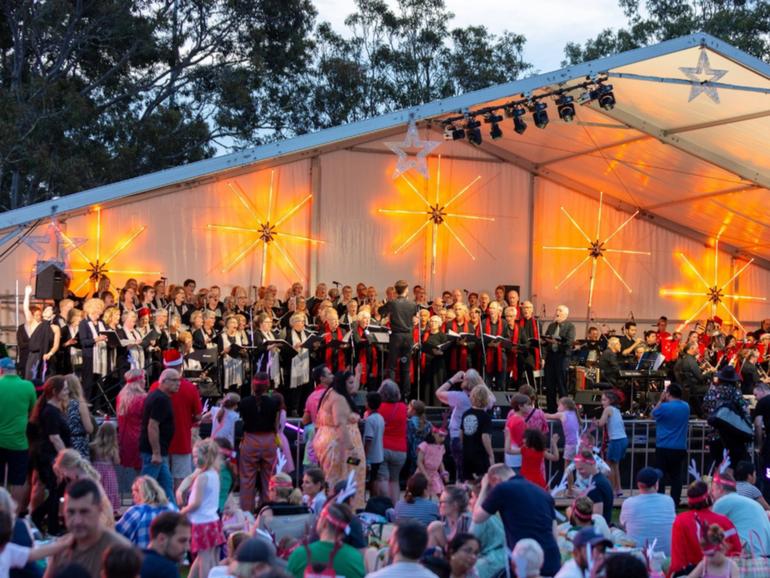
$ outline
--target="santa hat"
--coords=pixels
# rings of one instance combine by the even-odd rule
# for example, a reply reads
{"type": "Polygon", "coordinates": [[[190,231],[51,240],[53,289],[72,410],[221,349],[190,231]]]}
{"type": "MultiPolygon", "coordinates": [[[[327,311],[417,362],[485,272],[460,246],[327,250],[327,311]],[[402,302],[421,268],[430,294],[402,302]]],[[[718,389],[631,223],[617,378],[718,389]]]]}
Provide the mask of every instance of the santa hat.
{"type": "Polygon", "coordinates": [[[151,314],[151,310],[147,307],[143,307],[138,310],[138,317],[140,318],[145,317],[149,317],[151,314]]]}
{"type": "Polygon", "coordinates": [[[163,352],[163,363],[165,368],[170,368],[182,365],[183,359],[179,351],[175,349],[170,349],[163,352]]]}
{"type": "Polygon", "coordinates": [[[716,325],[720,326],[723,324],[723,320],[719,317],[715,315],[716,316],[713,316],[712,320],[716,325]]]}

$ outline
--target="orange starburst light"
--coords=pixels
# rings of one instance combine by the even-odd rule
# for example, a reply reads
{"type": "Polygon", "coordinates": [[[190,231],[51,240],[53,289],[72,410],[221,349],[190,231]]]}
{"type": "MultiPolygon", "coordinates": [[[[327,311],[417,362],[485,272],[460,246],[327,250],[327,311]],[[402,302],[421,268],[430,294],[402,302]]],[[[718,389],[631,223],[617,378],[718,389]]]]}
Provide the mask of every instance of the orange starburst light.
{"type": "Polygon", "coordinates": [[[466,220],[495,221],[493,217],[452,212],[448,210],[459,199],[475,184],[480,180],[482,176],[477,176],[444,203],[440,199],[441,189],[441,155],[438,155],[438,162],[434,202],[430,202],[428,198],[403,174],[399,175],[425,206],[423,210],[391,209],[378,209],[378,213],[390,215],[415,215],[428,216],[425,220],[405,241],[394,250],[395,255],[406,249],[423,230],[431,226],[431,241],[430,245],[431,257],[431,273],[435,275],[436,269],[439,228],[443,226],[473,260],[477,259],[449,222],[449,218],[466,220]]]}
{"type": "Polygon", "coordinates": [[[598,262],[601,259],[630,294],[632,289],[608,259],[606,254],[650,255],[650,252],[625,249],[612,249],[607,247],[608,243],[639,214],[639,210],[635,212],[602,241],[600,236],[601,230],[603,199],[603,193],[600,192],[599,204],[595,237],[592,240],[584,230],[562,205],[561,210],[586,241],[589,245],[580,247],[570,246],[544,246],[543,249],[547,250],[588,252],[588,254],[556,286],[557,291],[587,263],[591,260],[591,270],[589,280],[588,310],[591,311],[598,262]]]}
{"type": "Polygon", "coordinates": [[[258,210],[238,184],[232,181],[227,183],[228,188],[234,193],[248,213],[253,222],[253,226],[245,227],[226,225],[208,224],[209,229],[250,235],[255,237],[237,253],[221,271],[226,272],[231,270],[251,252],[261,244],[262,248],[262,260],[260,274],[260,285],[264,285],[267,275],[268,254],[270,247],[274,247],[300,280],[305,277],[278,239],[278,237],[312,243],[310,244],[325,242],[305,236],[279,231],[279,227],[294,215],[306,204],[311,200],[313,195],[309,194],[298,203],[291,207],[280,216],[273,220],[273,195],[275,171],[271,171],[270,184],[267,194],[266,218],[262,217],[262,212],[258,210]]]}
{"type": "Polygon", "coordinates": [[[99,281],[108,274],[127,275],[160,275],[159,271],[122,270],[110,268],[110,265],[115,258],[129,247],[139,235],[146,231],[146,226],[142,225],[129,234],[124,240],[114,246],[110,254],[102,260],[102,238],[101,209],[98,205],[95,209],[96,215],[96,233],[94,246],[95,256],[91,257],[80,248],[83,243],[72,239],[59,229],[59,233],[66,246],[84,260],[86,264],[83,268],[71,268],[72,273],[88,273],[88,277],[73,290],[75,294],[90,281],[94,281],[94,286],[98,286],[99,281]]]}
{"type": "Polygon", "coordinates": [[[676,254],[682,260],[686,268],[690,269],[704,286],[705,290],[696,291],[661,289],[659,293],[661,296],[682,297],[705,297],[705,302],[678,327],[679,331],[694,320],[705,309],[710,306],[712,318],[721,305],[724,310],[745,335],[745,329],[737,318],[727,306],[724,300],[729,299],[736,301],[766,301],[765,297],[736,294],[729,294],[725,292],[729,285],[739,277],[753,262],[753,258],[748,261],[723,284],[719,284],[719,261],[718,257],[719,247],[719,240],[726,227],[722,227],[715,239],[714,246],[714,260],[713,283],[709,283],[682,251],[676,254]]]}

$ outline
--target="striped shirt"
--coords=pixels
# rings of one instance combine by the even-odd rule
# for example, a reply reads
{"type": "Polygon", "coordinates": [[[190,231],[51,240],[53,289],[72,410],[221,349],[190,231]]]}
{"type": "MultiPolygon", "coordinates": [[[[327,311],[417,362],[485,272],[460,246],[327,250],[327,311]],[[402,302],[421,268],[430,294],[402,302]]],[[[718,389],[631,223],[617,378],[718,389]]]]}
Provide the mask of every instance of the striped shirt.
{"type": "Polygon", "coordinates": [[[427,526],[430,523],[439,519],[439,510],[437,504],[425,498],[414,498],[414,503],[409,503],[402,499],[395,505],[395,521],[406,519],[414,519],[427,526]]]}

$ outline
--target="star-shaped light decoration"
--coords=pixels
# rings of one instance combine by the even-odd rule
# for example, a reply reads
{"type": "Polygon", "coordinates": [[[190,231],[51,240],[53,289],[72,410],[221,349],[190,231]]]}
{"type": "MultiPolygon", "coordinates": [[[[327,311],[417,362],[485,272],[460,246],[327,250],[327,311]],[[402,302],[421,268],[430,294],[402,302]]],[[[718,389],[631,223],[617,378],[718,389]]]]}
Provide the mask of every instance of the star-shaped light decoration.
{"type": "Polygon", "coordinates": [[[393,215],[420,215],[427,216],[426,220],[400,245],[395,249],[394,254],[398,254],[410,245],[413,240],[428,226],[432,226],[431,241],[431,272],[434,276],[436,272],[437,250],[437,245],[439,233],[439,227],[443,226],[473,260],[477,259],[447,220],[451,218],[469,220],[494,221],[494,217],[451,212],[447,209],[454,203],[476,183],[480,180],[481,176],[476,177],[444,203],[440,201],[441,173],[441,154],[438,159],[435,193],[435,199],[432,204],[405,175],[400,175],[425,206],[424,210],[388,209],[378,209],[378,213],[393,215]]]}
{"type": "Polygon", "coordinates": [[[67,266],[69,254],[79,247],[86,243],[88,239],[84,237],[65,238],[61,224],[57,222],[54,218],[51,218],[43,234],[39,235],[32,235],[22,238],[23,242],[37,254],[39,260],[45,260],[52,259],[67,266]],[[49,248],[52,256],[49,257],[49,248]]]}
{"type": "Polygon", "coordinates": [[[580,247],[570,246],[544,246],[543,249],[548,250],[588,252],[576,267],[572,269],[556,287],[557,291],[588,262],[592,262],[589,284],[588,306],[589,314],[591,309],[598,262],[602,260],[630,294],[632,290],[617,270],[607,258],[606,254],[650,255],[650,252],[625,249],[612,249],[607,247],[608,242],[639,214],[638,210],[627,219],[608,236],[601,241],[601,229],[603,198],[604,193],[600,192],[596,234],[592,240],[562,205],[561,210],[586,241],[589,245],[580,247]]]}
{"type": "Polygon", "coordinates": [[[707,50],[702,48],[699,57],[698,62],[696,67],[679,67],[679,69],[689,80],[693,82],[689,96],[688,102],[691,102],[701,94],[706,94],[714,103],[719,104],[720,100],[716,87],[710,85],[710,83],[717,82],[728,73],[728,70],[711,69],[707,50]]]}
{"type": "Polygon", "coordinates": [[[102,259],[102,240],[101,209],[98,205],[95,209],[96,215],[96,234],[94,246],[95,253],[93,259],[80,248],[79,239],[69,237],[59,228],[59,235],[65,243],[67,248],[82,258],[86,263],[84,267],[68,269],[74,273],[88,273],[87,277],[72,291],[76,293],[91,280],[97,288],[100,280],[108,274],[123,275],[160,275],[161,273],[157,271],[123,270],[113,269],[109,266],[114,259],[131,245],[136,238],[146,230],[146,226],[142,225],[129,234],[124,240],[117,244],[106,258],[102,259]]]}
{"type": "Polygon", "coordinates": [[[325,242],[320,240],[280,231],[279,227],[311,200],[313,195],[309,194],[298,203],[288,209],[279,217],[273,220],[273,194],[275,171],[271,172],[266,211],[266,218],[262,217],[262,212],[258,210],[238,184],[232,181],[226,184],[239,200],[252,220],[252,226],[244,227],[228,225],[209,224],[208,229],[249,234],[254,237],[221,271],[226,272],[232,269],[260,244],[262,245],[262,258],[260,276],[260,287],[266,284],[269,247],[274,247],[296,275],[299,280],[305,277],[278,239],[279,237],[288,239],[308,242],[312,244],[325,242]]]}
{"type": "Polygon", "coordinates": [[[761,297],[736,294],[729,294],[725,292],[728,286],[740,276],[753,262],[753,258],[747,262],[723,284],[719,284],[719,262],[718,258],[719,246],[719,239],[724,230],[724,226],[717,235],[714,244],[714,270],[713,283],[708,283],[703,276],[686,256],[681,252],[677,254],[686,266],[693,272],[703,285],[705,289],[691,291],[663,289],[659,292],[661,296],[682,297],[700,297],[705,299],[702,305],[679,326],[679,331],[693,321],[705,309],[710,306],[712,318],[716,313],[720,306],[725,310],[736,325],[745,333],[745,329],[725,303],[726,298],[736,301],[766,301],[766,297],[761,297]]]}
{"type": "Polygon", "coordinates": [[[424,178],[429,178],[429,172],[427,164],[427,158],[436,148],[442,144],[441,141],[421,140],[418,131],[414,117],[411,117],[404,141],[399,143],[395,142],[385,142],[384,145],[397,155],[398,159],[392,177],[395,179],[413,169],[420,173],[424,178]],[[415,157],[410,157],[407,152],[409,149],[419,149],[415,157]]]}

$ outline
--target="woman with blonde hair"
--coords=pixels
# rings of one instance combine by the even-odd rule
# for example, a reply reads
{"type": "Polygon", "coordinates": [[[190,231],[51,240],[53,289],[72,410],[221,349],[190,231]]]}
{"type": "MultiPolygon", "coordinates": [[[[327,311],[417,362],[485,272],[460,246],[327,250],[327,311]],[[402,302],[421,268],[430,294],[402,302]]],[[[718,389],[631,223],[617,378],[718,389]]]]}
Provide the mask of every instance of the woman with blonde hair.
{"type": "Polygon", "coordinates": [[[147,393],[145,388],[146,378],[144,370],[140,369],[132,369],[125,373],[125,384],[118,395],[116,404],[117,408],[118,434],[120,457],[120,464],[124,467],[137,471],[141,470],[142,464],[139,449],[143,409],[147,393]]]}
{"type": "Polygon", "coordinates": [[[100,475],[88,460],[84,459],[78,452],[73,449],[63,449],[57,455],[53,465],[53,470],[59,482],[65,485],[73,481],[84,479],[90,479],[98,485],[101,497],[101,507],[100,520],[104,526],[111,529],[115,526],[115,521],[113,507],[103,488],[100,475]]]}
{"type": "Polygon", "coordinates": [[[66,410],[66,414],[67,424],[70,430],[71,440],[71,447],[78,451],[84,459],[89,459],[89,437],[94,431],[94,423],[88,407],[87,402],[84,398],[80,380],[77,376],[73,374],[65,375],[65,380],[69,389],[69,401],[66,410]]]}
{"type": "Polygon", "coordinates": [[[80,321],[77,335],[81,347],[82,359],[81,376],[85,400],[90,400],[94,383],[102,375],[105,370],[101,363],[101,358],[99,354],[99,346],[105,343],[107,338],[99,334],[100,328],[100,317],[105,307],[104,300],[93,298],[87,300],[82,307],[86,317],[80,321]]]}
{"type": "Polygon", "coordinates": [[[146,549],[150,541],[150,526],[155,517],[166,511],[175,511],[176,509],[169,501],[164,491],[155,479],[149,476],[139,476],[134,481],[131,488],[133,505],[127,510],[116,524],[115,530],[141,549],[146,549]]]}

